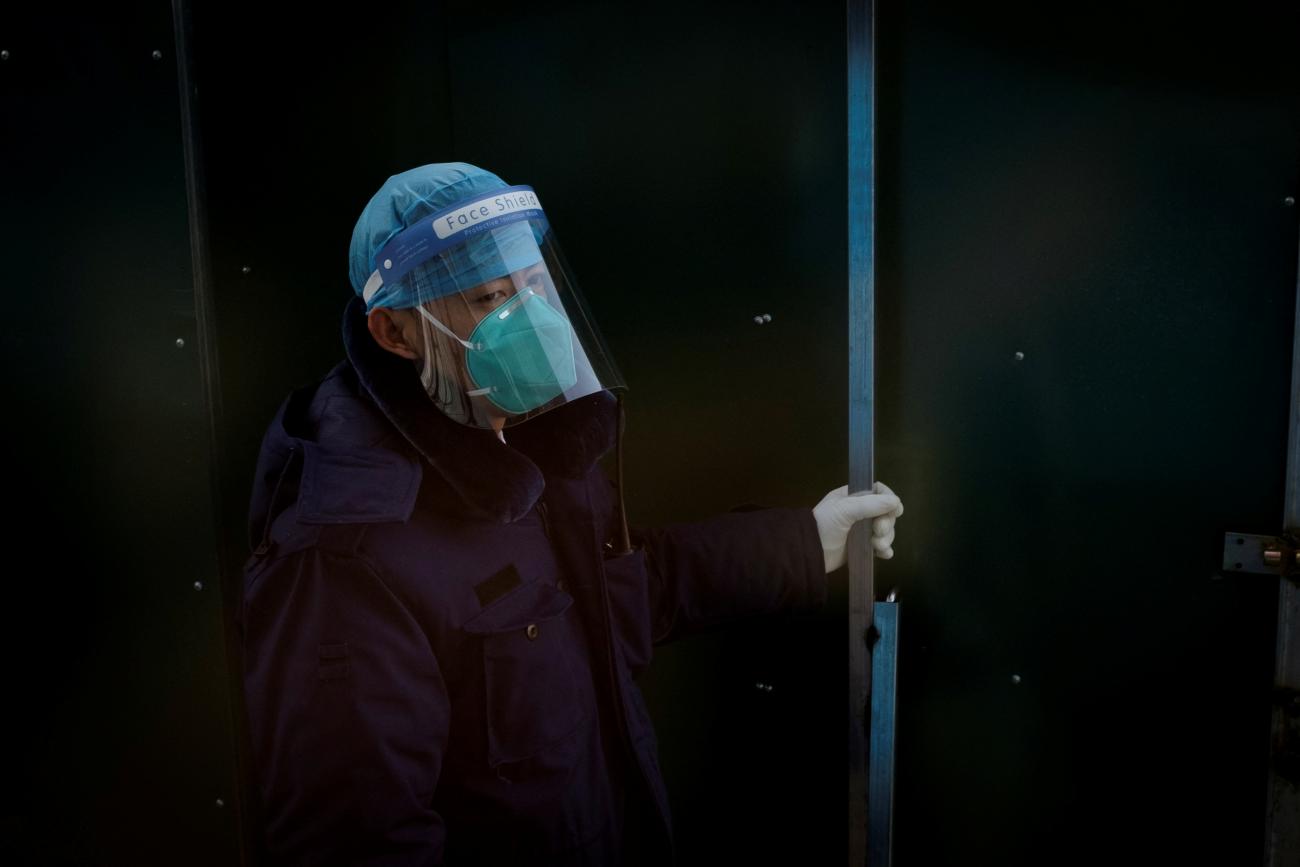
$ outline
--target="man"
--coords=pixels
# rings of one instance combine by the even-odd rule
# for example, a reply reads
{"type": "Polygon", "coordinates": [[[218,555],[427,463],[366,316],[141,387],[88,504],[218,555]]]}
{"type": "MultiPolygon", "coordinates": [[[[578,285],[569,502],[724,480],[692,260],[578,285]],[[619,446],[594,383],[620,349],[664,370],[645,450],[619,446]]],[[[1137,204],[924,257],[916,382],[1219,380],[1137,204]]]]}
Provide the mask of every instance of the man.
{"type": "Polygon", "coordinates": [[[278,864],[667,864],[672,858],[671,820],[651,723],[634,678],[650,663],[653,646],[743,615],[823,604],[827,573],[842,565],[852,523],[872,516],[876,555],[889,558],[901,501],[882,485],[859,497],[837,488],[813,509],[760,509],[654,529],[628,530],[620,491],[596,463],[618,440],[622,382],[564,265],[536,193],[466,163],[426,165],[389,178],[357,220],[350,259],[354,297],[344,313],[345,358],[320,382],[295,391],[282,404],[264,438],[250,507],[251,556],[240,613],[247,712],[268,850],[278,864]]]}

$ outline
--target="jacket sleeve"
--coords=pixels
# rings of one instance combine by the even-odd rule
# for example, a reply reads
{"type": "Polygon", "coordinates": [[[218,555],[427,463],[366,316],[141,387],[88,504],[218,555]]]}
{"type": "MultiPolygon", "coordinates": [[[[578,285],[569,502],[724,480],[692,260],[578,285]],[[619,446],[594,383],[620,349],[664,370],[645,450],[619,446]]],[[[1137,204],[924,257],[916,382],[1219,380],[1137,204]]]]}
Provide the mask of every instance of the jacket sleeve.
{"type": "MultiPolygon", "coordinates": [[[[634,548],[643,548],[652,641],[655,646],[741,618],[787,610],[809,610],[823,606],[829,592],[823,551],[811,508],[744,507],[700,521],[668,524],[654,528],[629,528],[634,548]]],[[[606,478],[612,509],[616,508],[617,490],[606,478]]]]}
{"type": "Polygon", "coordinates": [[[824,558],[811,509],[774,507],[722,514],[705,520],[630,531],[645,547],[654,644],[658,645],[741,618],[787,610],[806,610],[822,606],[828,594],[824,558]]]}
{"type": "Polygon", "coordinates": [[[247,588],[241,614],[245,694],[255,772],[261,793],[266,845],[274,864],[441,865],[447,829],[432,804],[448,734],[450,705],[444,681],[424,631],[367,560],[309,549],[266,563],[247,588]]]}

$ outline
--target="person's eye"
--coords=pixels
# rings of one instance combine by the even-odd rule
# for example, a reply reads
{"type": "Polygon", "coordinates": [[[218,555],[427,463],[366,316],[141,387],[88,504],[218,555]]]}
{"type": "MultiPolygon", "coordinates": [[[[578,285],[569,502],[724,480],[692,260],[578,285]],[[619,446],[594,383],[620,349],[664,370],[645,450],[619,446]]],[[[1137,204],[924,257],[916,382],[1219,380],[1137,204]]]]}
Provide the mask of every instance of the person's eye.
{"type": "Polygon", "coordinates": [[[499,289],[481,296],[476,299],[477,303],[486,304],[492,304],[504,299],[507,294],[499,289]]]}

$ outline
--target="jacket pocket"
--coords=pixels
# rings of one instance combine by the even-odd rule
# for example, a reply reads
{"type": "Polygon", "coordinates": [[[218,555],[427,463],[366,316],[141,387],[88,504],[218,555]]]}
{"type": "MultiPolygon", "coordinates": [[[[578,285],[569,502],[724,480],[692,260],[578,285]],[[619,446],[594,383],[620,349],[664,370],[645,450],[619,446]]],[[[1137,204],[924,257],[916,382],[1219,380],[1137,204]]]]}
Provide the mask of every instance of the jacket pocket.
{"type": "Polygon", "coordinates": [[[587,718],[578,683],[579,668],[578,637],[567,613],[575,599],[569,595],[545,583],[530,583],[509,592],[462,625],[464,633],[481,637],[485,689],[488,757],[490,767],[530,758],[569,738],[587,718]]]}

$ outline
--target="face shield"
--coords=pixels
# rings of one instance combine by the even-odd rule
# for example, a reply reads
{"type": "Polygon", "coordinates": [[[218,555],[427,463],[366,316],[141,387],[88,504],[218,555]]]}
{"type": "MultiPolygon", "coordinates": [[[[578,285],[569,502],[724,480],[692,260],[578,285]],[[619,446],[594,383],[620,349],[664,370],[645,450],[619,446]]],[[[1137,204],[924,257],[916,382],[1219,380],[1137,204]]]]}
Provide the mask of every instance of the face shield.
{"type": "Polygon", "coordinates": [[[526,186],[511,186],[453,205],[425,218],[393,237],[376,255],[376,267],[362,294],[369,310],[382,306],[414,311],[424,348],[416,366],[426,391],[441,412],[460,423],[481,428],[516,424],[556,407],[601,390],[625,387],[561,254],[534,190],[526,186]]]}

